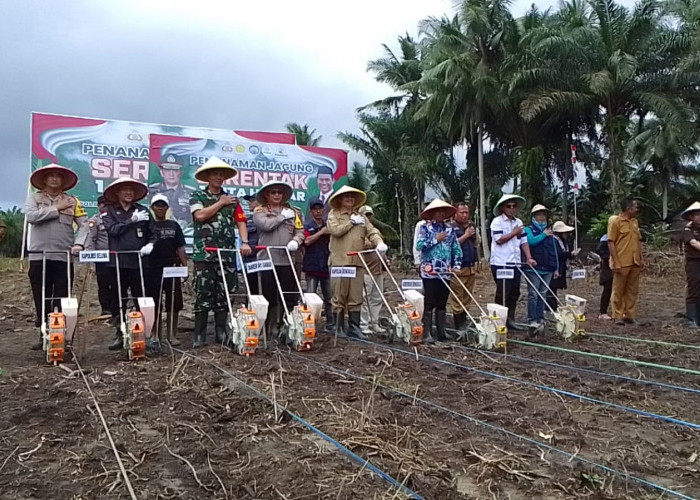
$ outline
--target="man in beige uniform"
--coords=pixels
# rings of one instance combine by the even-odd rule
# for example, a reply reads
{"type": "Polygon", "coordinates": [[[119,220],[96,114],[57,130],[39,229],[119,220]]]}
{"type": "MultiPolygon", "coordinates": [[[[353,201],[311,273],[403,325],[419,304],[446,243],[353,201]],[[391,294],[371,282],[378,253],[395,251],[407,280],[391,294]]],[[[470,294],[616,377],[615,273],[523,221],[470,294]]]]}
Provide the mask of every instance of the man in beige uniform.
{"type": "Polygon", "coordinates": [[[348,186],[344,186],[330,197],[331,210],[328,216],[327,227],[330,234],[330,255],[329,262],[331,269],[332,305],[336,318],[336,332],[339,337],[346,337],[343,327],[345,310],[348,312],[348,336],[365,340],[360,328],[361,311],[363,296],[364,273],[362,265],[357,256],[348,256],[348,252],[356,252],[364,250],[366,240],[381,252],[386,252],[388,248],[383,241],[379,232],[368,220],[356,210],[366,202],[366,193],[348,186]],[[333,267],[355,267],[355,277],[333,277],[333,267]]]}
{"type": "Polygon", "coordinates": [[[637,200],[626,198],[621,203],[621,215],[611,217],[608,223],[608,247],[610,251],[610,267],[613,272],[612,305],[613,316],[617,325],[632,324],[636,315],[636,308],[640,274],[645,265],[641,251],[641,237],[637,218],[640,208],[637,200]]]}

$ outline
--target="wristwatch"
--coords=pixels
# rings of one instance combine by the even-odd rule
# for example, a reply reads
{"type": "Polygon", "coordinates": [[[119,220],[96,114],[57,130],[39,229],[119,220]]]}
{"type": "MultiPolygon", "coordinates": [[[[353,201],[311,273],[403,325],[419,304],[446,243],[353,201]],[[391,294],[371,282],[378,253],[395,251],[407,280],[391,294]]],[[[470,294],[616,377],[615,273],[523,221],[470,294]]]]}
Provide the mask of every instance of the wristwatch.
{"type": "Polygon", "coordinates": [[[249,241],[247,240],[241,240],[241,243],[244,244],[249,244],[249,241]]]}

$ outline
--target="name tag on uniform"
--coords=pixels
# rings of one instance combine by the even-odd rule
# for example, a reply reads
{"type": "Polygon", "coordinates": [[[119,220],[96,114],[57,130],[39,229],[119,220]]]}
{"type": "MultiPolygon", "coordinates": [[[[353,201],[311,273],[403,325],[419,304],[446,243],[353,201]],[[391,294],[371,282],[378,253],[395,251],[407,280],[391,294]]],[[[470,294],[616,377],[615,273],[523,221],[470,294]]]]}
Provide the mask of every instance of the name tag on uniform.
{"type": "Polygon", "coordinates": [[[357,271],[355,267],[331,267],[331,278],[356,278],[356,271],[357,271]]]}
{"type": "Polygon", "coordinates": [[[572,271],[572,279],[585,279],[586,275],[586,270],[584,269],[577,269],[572,271]]]}
{"type": "Polygon", "coordinates": [[[167,267],[163,268],[163,278],[187,278],[188,274],[188,268],[184,266],[175,266],[171,267],[167,267]]]}
{"type": "Polygon", "coordinates": [[[263,260],[254,261],[246,263],[246,273],[256,273],[261,271],[265,271],[272,270],[273,265],[271,260],[267,259],[263,260]]]}
{"type": "Polygon", "coordinates": [[[79,261],[82,263],[92,263],[109,262],[110,259],[109,254],[109,250],[99,250],[95,251],[81,251],[79,254],[79,261]]]}
{"type": "Polygon", "coordinates": [[[496,278],[500,280],[503,280],[514,279],[514,269],[510,269],[506,268],[507,269],[497,269],[496,272],[496,278]]]}
{"type": "Polygon", "coordinates": [[[401,286],[402,290],[422,290],[422,286],[423,286],[422,280],[417,280],[403,279],[401,283],[401,286]]]}

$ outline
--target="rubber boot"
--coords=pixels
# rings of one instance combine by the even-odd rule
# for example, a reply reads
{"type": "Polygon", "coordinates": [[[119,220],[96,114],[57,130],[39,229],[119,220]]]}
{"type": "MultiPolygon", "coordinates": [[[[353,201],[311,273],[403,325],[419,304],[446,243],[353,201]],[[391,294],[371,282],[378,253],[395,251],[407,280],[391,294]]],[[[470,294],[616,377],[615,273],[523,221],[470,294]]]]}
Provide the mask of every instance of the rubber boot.
{"type": "Polygon", "coordinates": [[[177,335],[179,316],[179,311],[176,311],[167,313],[167,327],[168,331],[167,333],[168,337],[168,341],[172,346],[176,346],[180,345],[180,341],[177,339],[177,335]]]}
{"type": "Polygon", "coordinates": [[[457,330],[461,330],[465,328],[467,318],[466,313],[462,312],[460,313],[456,313],[453,315],[454,329],[457,330]]]}
{"type": "Polygon", "coordinates": [[[214,313],[215,327],[215,339],[216,343],[220,345],[227,341],[226,336],[226,329],[227,311],[218,311],[214,313]]]}
{"type": "Polygon", "coordinates": [[[331,312],[326,315],[326,320],[324,328],[324,331],[331,334],[334,333],[336,326],[335,320],[335,316],[336,315],[331,312]]]}
{"type": "Polygon", "coordinates": [[[347,338],[347,334],[346,330],[344,326],[345,320],[345,316],[343,311],[339,311],[334,314],[335,320],[335,333],[338,338],[347,338]]]}
{"type": "Polygon", "coordinates": [[[423,318],[423,338],[422,342],[425,344],[434,344],[435,340],[432,336],[432,310],[425,312],[423,318]]]}
{"type": "Polygon", "coordinates": [[[193,347],[198,348],[204,346],[206,343],[207,328],[208,318],[208,311],[204,311],[195,313],[194,318],[194,342],[193,347]]]}
{"type": "Polygon", "coordinates": [[[446,310],[442,309],[443,310],[436,310],[435,325],[436,323],[436,337],[438,341],[455,340],[450,336],[448,336],[446,329],[446,310]]]}
{"type": "Polygon", "coordinates": [[[349,311],[348,314],[348,331],[347,336],[353,338],[361,340],[366,340],[367,338],[362,332],[360,327],[361,319],[361,311],[349,311]]]}
{"type": "Polygon", "coordinates": [[[686,316],[688,319],[687,328],[694,330],[700,329],[700,326],[698,326],[698,304],[694,303],[686,303],[686,316]]]}
{"type": "Polygon", "coordinates": [[[279,333],[279,306],[275,305],[269,308],[267,317],[265,323],[265,328],[269,339],[274,339],[278,337],[279,333]]]}
{"type": "Polygon", "coordinates": [[[40,329],[39,331],[39,335],[38,342],[34,344],[31,345],[31,350],[37,351],[42,350],[43,350],[43,337],[40,329]]]}
{"type": "Polygon", "coordinates": [[[509,331],[514,332],[520,332],[524,331],[524,328],[520,327],[521,326],[516,325],[514,318],[515,314],[515,312],[514,308],[509,308],[508,311],[508,317],[506,325],[509,331]]]}
{"type": "Polygon", "coordinates": [[[119,350],[123,348],[123,337],[121,331],[119,327],[117,327],[115,333],[115,339],[113,343],[107,348],[110,350],[119,350]]]}

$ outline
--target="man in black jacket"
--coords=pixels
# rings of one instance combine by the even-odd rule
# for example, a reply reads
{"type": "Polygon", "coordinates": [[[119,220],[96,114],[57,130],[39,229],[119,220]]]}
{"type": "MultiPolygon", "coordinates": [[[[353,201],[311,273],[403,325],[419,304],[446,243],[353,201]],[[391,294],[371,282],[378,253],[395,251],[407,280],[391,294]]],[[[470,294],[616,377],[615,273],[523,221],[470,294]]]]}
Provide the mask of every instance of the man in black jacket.
{"type": "MultiPolygon", "coordinates": [[[[102,219],[109,238],[109,248],[111,252],[134,252],[132,253],[121,253],[117,256],[111,254],[109,266],[116,268],[118,256],[120,279],[120,292],[123,301],[127,296],[127,289],[130,289],[132,298],[144,297],[139,259],[150,254],[157,238],[154,228],[154,224],[149,211],[146,207],[137,203],[147,195],[147,187],[143,184],[129,178],[118,178],[105,189],[104,195],[109,204],[102,219]]],[[[109,350],[117,350],[122,348],[122,337],[117,320],[116,337],[114,343],[109,346],[109,350]]],[[[148,261],[144,260],[143,267],[147,267],[148,261]]],[[[119,314],[124,315],[126,310],[121,310],[119,314]]],[[[113,310],[119,310],[117,305],[113,310]]],[[[120,298],[116,297],[117,303],[120,298]]]]}

